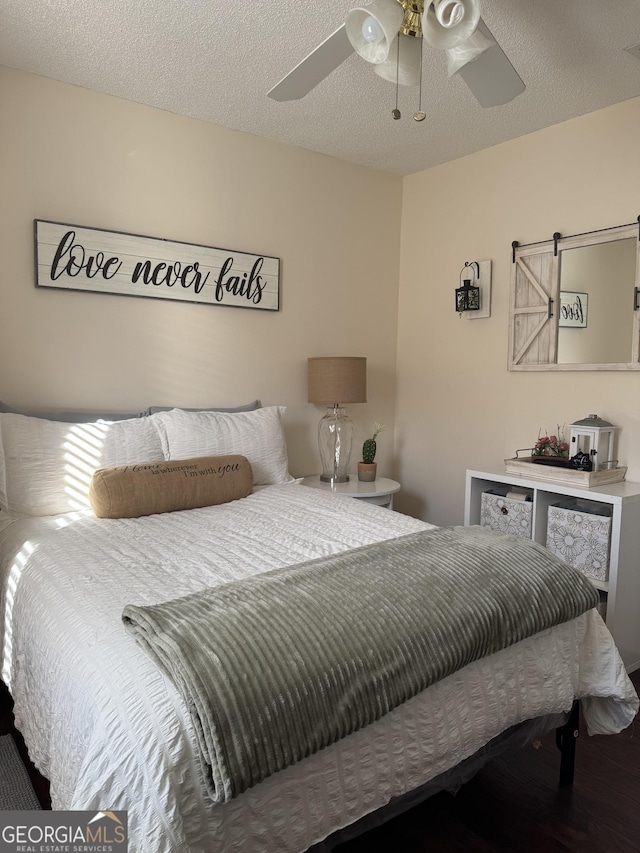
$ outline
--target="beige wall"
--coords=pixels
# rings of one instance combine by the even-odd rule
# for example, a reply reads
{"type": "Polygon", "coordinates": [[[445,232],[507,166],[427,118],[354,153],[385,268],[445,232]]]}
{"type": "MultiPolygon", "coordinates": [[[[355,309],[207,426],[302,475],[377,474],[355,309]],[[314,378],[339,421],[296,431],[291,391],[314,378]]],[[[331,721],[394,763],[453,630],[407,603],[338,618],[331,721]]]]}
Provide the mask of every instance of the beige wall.
{"type": "Polygon", "coordinates": [[[462,523],[466,468],[503,470],[503,461],[518,448],[530,447],[542,431],[596,412],[620,427],[619,458],[629,466],[628,479],[640,482],[640,377],[639,373],[589,372],[509,373],[506,368],[511,241],[525,243],[549,239],[556,230],[566,235],[631,222],[640,214],[640,175],[637,152],[640,135],[640,99],[635,99],[405,178],[403,199],[396,424],[396,472],[404,487],[397,500],[398,508],[440,524],[462,523]],[[492,317],[471,321],[454,313],[454,292],[465,260],[493,260],[492,317]]]}
{"type": "Polygon", "coordinates": [[[392,462],[401,178],[17,71],[0,68],[0,399],[14,406],[137,411],[152,405],[234,405],[259,397],[263,403],[288,405],[286,424],[292,473],[299,475],[318,472],[316,428],[324,409],[306,403],[306,358],[321,355],[356,355],[368,358],[369,403],[348,408],[356,426],[352,467],[375,419],[390,426],[379,446],[380,473],[389,473],[392,462]],[[280,313],[34,288],[33,220],[37,218],[135,233],[281,257],[281,309],[280,313]]]}
{"type": "Polygon", "coordinates": [[[369,363],[369,403],[348,408],[356,424],[353,464],[374,419],[390,426],[379,442],[380,474],[395,474],[404,485],[396,503],[400,509],[442,524],[462,522],[465,468],[498,468],[516,448],[530,445],[539,432],[596,412],[621,426],[619,457],[629,468],[628,479],[640,480],[640,376],[634,373],[508,373],[506,369],[510,241],[529,242],[633,221],[639,215],[640,181],[636,151],[640,127],[640,100],[630,101],[404,179],[390,175],[16,71],[0,68],[0,259],[0,399],[17,406],[138,410],[152,404],[231,405],[259,397],[264,404],[287,404],[286,424],[292,470],[297,476],[318,471],[315,429],[323,410],[306,403],[305,360],[310,355],[366,355],[369,363]],[[33,283],[33,221],[35,217],[274,255],[282,258],[282,310],[278,313],[36,289],[33,283]],[[493,260],[492,318],[482,320],[459,319],[453,309],[453,295],[464,260],[493,260]]]}

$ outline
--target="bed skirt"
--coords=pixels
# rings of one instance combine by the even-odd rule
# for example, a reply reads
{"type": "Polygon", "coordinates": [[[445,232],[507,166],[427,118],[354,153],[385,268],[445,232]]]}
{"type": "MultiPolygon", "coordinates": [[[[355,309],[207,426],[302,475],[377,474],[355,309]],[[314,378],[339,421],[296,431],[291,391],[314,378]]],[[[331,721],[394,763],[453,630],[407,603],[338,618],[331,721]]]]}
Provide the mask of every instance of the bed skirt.
{"type": "Polygon", "coordinates": [[[553,714],[523,722],[510,728],[493,739],[466,760],[433,778],[421,786],[399,797],[393,798],[387,805],[364,816],[359,820],[333,833],[324,840],[307,849],[307,853],[332,853],[335,847],[352,840],[380,826],[419,805],[431,797],[443,791],[455,793],[468,782],[490,761],[510,751],[523,748],[566,724],[571,714],[553,714]]]}

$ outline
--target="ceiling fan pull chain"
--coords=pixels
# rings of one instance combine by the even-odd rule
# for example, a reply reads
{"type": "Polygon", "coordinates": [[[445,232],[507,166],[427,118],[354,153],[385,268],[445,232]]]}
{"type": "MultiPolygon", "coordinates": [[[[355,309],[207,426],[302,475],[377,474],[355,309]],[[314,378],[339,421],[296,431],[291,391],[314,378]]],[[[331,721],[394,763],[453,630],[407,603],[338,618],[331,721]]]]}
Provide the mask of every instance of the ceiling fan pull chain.
{"type": "Polygon", "coordinates": [[[423,68],[423,46],[421,43],[420,60],[420,71],[419,94],[419,102],[418,111],[415,112],[413,117],[415,121],[419,122],[424,120],[426,117],[426,113],[422,109],[422,90],[423,68]]]}
{"type": "Polygon", "coordinates": [[[395,107],[392,112],[393,120],[397,120],[401,118],[401,113],[398,107],[399,89],[399,61],[400,39],[399,35],[396,40],[397,44],[396,84],[396,94],[395,107]]]}

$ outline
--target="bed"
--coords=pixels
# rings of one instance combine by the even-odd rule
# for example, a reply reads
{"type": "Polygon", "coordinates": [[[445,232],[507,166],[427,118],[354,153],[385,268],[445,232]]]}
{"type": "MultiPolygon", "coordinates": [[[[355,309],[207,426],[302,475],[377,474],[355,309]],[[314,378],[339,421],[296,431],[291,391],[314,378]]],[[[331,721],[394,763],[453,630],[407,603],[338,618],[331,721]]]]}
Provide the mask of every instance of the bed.
{"type": "Polygon", "coordinates": [[[192,717],[176,688],[123,627],[122,614],[126,605],[152,605],[241,579],[430,529],[430,525],[388,510],[304,487],[288,475],[280,409],[265,415],[167,412],[118,425],[57,425],[11,414],[0,415],[3,467],[0,483],[0,571],[2,582],[2,677],[13,695],[15,717],[36,767],[50,780],[53,809],[128,809],[131,851],[304,851],[465,762],[506,731],[526,720],[555,719],[580,698],[590,733],[614,733],[631,723],[639,704],[605,624],[594,609],[471,663],[410,698],[374,722],[274,774],[224,803],[213,803],[203,784],[192,717]],[[257,473],[250,495],[218,505],[128,518],[97,518],[84,499],[94,468],[157,460],[198,458],[227,452],[244,453],[257,473]]]}

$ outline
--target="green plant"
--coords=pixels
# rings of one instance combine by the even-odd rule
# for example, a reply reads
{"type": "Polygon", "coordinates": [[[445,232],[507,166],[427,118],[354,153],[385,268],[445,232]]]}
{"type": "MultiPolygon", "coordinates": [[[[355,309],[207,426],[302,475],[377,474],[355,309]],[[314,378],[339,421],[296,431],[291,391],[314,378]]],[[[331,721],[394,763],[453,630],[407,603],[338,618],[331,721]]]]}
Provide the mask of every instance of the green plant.
{"type": "Polygon", "coordinates": [[[366,464],[373,464],[375,457],[377,448],[376,439],[379,434],[384,430],[385,426],[377,423],[374,423],[374,432],[372,437],[365,440],[362,449],[362,461],[366,464]]]}

